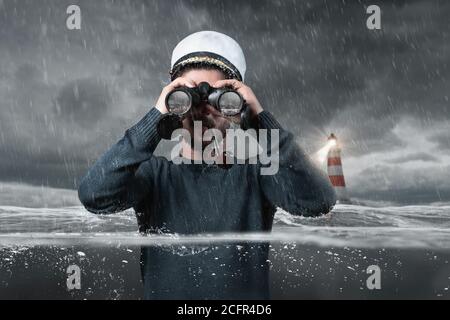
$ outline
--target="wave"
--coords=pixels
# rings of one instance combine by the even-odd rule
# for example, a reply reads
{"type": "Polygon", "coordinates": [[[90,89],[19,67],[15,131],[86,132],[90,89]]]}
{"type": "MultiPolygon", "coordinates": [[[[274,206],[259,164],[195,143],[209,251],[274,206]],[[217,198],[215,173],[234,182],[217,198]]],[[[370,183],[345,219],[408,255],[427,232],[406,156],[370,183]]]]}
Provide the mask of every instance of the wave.
{"type": "Polygon", "coordinates": [[[0,206],[0,246],[77,245],[162,245],[205,244],[231,242],[291,242],[336,247],[383,248],[423,248],[450,249],[450,205],[434,206],[373,207],[358,205],[341,205],[336,206],[331,213],[315,218],[310,218],[292,215],[280,209],[276,212],[272,233],[231,233],[194,235],[160,234],[144,236],[138,234],[136,220],[132,209],[113,215],[93,215],[81,207],[70,207],[54,209],[8,207],[0,206]]]}

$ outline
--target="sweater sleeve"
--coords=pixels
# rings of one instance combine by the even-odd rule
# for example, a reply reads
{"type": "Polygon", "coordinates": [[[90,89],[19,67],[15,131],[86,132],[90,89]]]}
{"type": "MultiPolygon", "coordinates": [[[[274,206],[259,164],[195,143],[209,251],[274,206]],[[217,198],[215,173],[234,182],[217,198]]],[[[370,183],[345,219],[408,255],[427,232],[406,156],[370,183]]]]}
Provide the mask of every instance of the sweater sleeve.
{"type": "Polygon", "coordinates": [[[79,199],[88,211],[95,213],[102,214],[114,213],[125,210],[132,207],[140,201],[149,191],[148,174],[148,170],[139,170],[140,164],[152,158],[153,153],[161,139],[157,132],[157,123],[161,116],[160,111],[153,107],[138,123],[126,131],[123,137],[105,153],[101,156],[82,179],[79,186],[78,191],[79,199]]]}
{"type": "Polygon", "coordinates": [[[259,180],[265,197],[274,205],[296,215],[311,216],[316,216],[328,213],[335,204],[336,200],[334,191],[328,178],[324,172],[318,168],[295,142],[292,133],[285,130],[269,112],[263,111],[259,116],[260,129],[268,129],[269,146],[266,150],[271,150],[273,161],[277,161],[278,169],[274,174],[268,175],[261,175],[259,180]],[[271,141],[270,129],[278,129],[279,135],[278,143],[271,141]],[[278,159],[275,155],[277,154],[278,147],[278,159]]]}

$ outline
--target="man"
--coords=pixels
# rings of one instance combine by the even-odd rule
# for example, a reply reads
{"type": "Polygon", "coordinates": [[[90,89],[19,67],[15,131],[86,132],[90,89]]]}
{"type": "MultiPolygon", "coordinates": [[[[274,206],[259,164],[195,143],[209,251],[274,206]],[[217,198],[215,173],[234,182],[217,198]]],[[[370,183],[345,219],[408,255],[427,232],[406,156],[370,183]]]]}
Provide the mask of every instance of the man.
{"type": "MultiPolygon", "coordinates": [[[[329,212],[335,203],[334,192],[326,175],[313,165],[309,159],[295,143],[293,135],[282,128],[270,113],[264,110],[252,90],[244,82],[246,64],[243,52],[238,43],[226,35],[209,31],[192,34],[180,42],[173,51],[171,66],[172,82],[164,88],[156,104],[140,121],[126,132],[123,138],[101,157],[82,180],[79,189],[80,200],[89,211],[105,215],[134,207],[141,232],[166,232],[184,234],[231,232],[270,231],[277,206],[295,215],[315,216],[329,212]],[[243,97],[260,129],[279,130],[279,171],[272,175],[260,175],[261,164],[238,164],[227,166],[204,163],[176,164],[164,158],[154,156],[153,152],[160,141],[157,126],[162,116],[168,112],[165,103],[167,94],[181,86],[194,88],[202,82],[206,82],[214,88],[231,87],[243,97]]],[[[200,283],[214,287],[214,292],[189,293],[190,297],[243,298],[267,298],[267,245],[261,245],[244,261],[235,248],[225,249],[217,254],[229,268],[239,270],[239,276],[232,278],[212,272],[216,276],[200,283]]],[[[184,298],[186,293],[180,284],[185,283],[191,274],[187,270],[197,263],[202,264],[206,258],[193,262],[196,258],[168,257],[157,248],[147,247],[142,250],[142,271],[147,298],[184,298]],[[171,278],[163,277],[164,272],[171,274],[171,278]]],[[[195,160],[203,157],[192,146],[194,139],[201,139],[193,129],[193,121],[202,121],[204,129],[215,128],[223,132],[230,127],[231,119],[207,103],[203,103],[183,120],[183,127],[195,137],[190,141],[184,141],[181,153],[182,157],[195,160]]]]}

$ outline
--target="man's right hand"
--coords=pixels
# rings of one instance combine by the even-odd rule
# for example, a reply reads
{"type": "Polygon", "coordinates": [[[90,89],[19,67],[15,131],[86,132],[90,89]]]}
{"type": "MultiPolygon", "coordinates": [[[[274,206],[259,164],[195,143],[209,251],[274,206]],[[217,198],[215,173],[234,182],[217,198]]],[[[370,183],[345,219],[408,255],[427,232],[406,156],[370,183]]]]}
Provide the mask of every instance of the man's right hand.
{"type": "Polygon", "coordinates": [[[191,88],[196,87],[196,83],[193,81],[182,77],[178,77],[168,85],[164,87],[159,97],[155,106],[162,114],[164,114],[168,113],[168,111],[165,104],[165,100],[168,93],[179,87],[185,86],[191,88]]]}

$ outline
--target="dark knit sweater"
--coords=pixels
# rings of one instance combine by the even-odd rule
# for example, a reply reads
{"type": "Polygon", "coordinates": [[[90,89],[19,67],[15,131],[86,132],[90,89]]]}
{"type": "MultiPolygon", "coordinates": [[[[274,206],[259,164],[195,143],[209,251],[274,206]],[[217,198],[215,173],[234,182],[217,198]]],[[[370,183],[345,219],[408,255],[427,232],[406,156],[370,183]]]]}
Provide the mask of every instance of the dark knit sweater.
{"type": "MultiPolygon", "coordinates": [[[[326,175],[318,169],[295,143],[293,135],[282,128],[269,112],[264,111],[258,115],[260,129],[279,129],[279,171],[274,175],[260,175],[261,164],[236,164],[226,168],[217,165],[199,164],[176,164],[162,157],[153,156],[153,152],[160,141],[156,128],[161,113],[154,107],[95,163],[82,180],[79,189],[79,197],[84,206],[93,213],[106,214],[118,212],[130,208],[135,209],[140,231],[158,231],[186,234],[226,232],[270,231],[277,206],[295,215],[314,216],[327,213],[335,203],[335,195],[326,175]]],[[[232,249],[217,253],[232,270],[237,258],[243,279],[236,282],[236,278],[228,278],[224,275],[210,279],[200,281],[209,284],[210,292],[206,294],[204,288],[195,294],[179,284],[185,283],[193,264],[205,264],[204,268],[212,267],[208,260],[197,255],[185,257],[152,247],[142,248],[142,269],[147,298],[186,298],[190,297],[205,298],[220,298],[235,297],[239,289],[243,298],[265,298],[264,288],[268,287],[266,262],[268,255],[267,246],[261,245],[246,266],[238,250],[232,249]],[[255,264],[262,265],[261,270],[255,271],[255,264]],[[164,278],[168,273],[171,278],[164,278]],[[232,289],[224,290],[224,286],[232,289]]]]}

